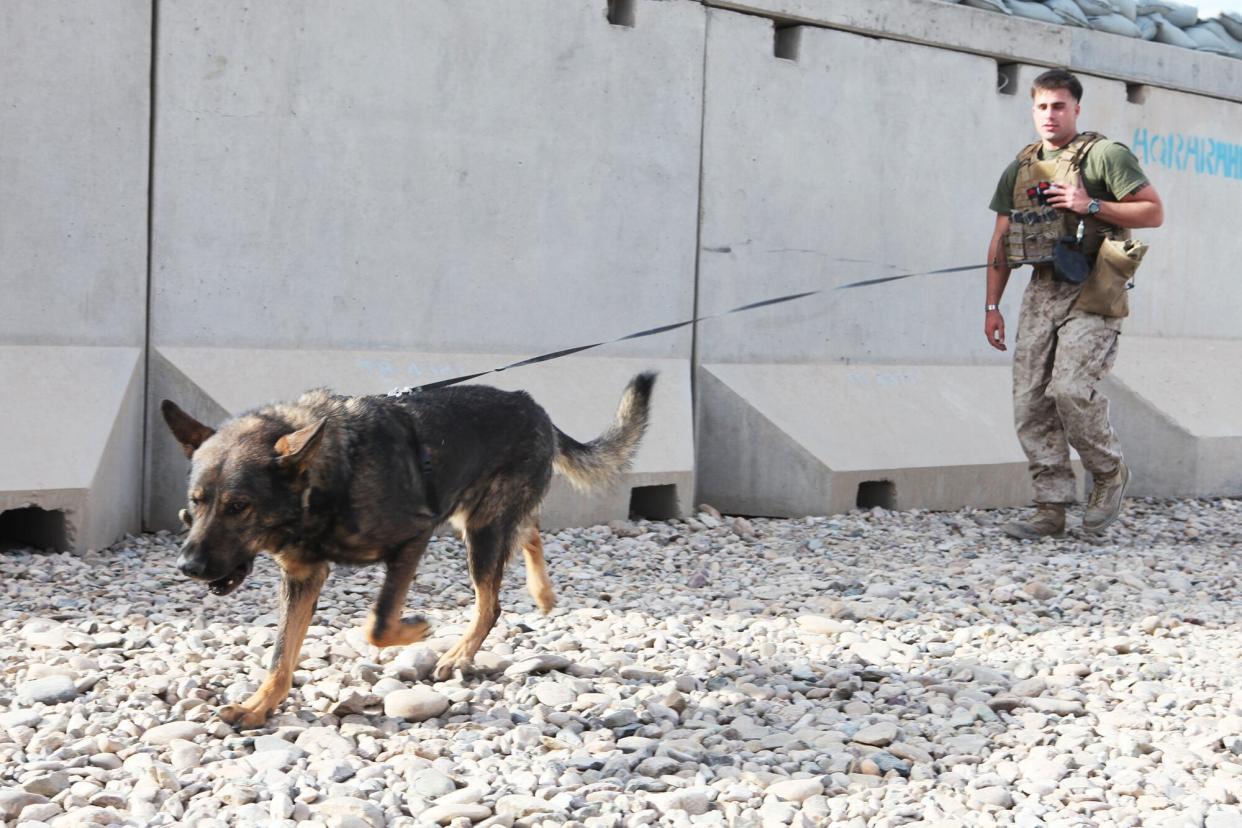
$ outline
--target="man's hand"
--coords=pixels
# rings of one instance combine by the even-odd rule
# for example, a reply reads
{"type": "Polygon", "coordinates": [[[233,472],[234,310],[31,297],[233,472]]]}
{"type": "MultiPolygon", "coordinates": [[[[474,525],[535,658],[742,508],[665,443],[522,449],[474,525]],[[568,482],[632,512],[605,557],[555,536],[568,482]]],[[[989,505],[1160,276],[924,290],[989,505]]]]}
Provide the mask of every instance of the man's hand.
{"type": "Polygon", "coordinates": [[[985,334],[990,345],[996,349],[1002,351],[1007,350],[1005,343],[1004,322],[1003,316],[999,310],[986,311],[985,324],[985,334]]]}
{"type": "Polygon", "coordinates": [[[1079,178],[1076,183],[1054,182],[1049,186],[1047,199],[1049,204],[1054,207],[1082,215],[1087,214],[1088,206],[1092,200],[1079,178]]]}

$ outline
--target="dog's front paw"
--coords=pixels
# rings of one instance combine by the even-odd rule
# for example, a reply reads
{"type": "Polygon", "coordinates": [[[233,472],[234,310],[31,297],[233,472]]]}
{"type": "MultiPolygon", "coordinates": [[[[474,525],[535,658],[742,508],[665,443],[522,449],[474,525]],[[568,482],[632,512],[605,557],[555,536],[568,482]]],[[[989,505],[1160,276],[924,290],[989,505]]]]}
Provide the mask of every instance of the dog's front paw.
{"type": "Polygon", "coordinates": [[[430,623],[420,616],[416,616],[410,619],[404,619],[396,624],[378,629],[373,619],[368,619],[366,633],[367,642],[379,648],[411,644],[425,639],[430,631],[430,623]]]}
{"type": "Polygon", "coordinates": [[[252,729],[260,727],[267,721],[270,711],[261,708],[253,709],[241,704],[231,704],[217,710],[220,719],[240,729],[252,729]]]}
{"type": "Polygon", "coordinates": [[[438,681],[449,680],[458,669],[466,673],[473,664],[473,657],[459,651],[459,647],[454,647],[440,657],[433,673],[434,678],[438,681]]]}

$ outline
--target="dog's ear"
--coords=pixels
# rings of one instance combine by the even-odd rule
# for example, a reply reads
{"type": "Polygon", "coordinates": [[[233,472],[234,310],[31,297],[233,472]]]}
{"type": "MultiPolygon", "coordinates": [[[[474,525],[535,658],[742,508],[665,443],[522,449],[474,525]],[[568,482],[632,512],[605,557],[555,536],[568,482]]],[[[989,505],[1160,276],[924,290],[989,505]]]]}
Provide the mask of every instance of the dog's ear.
{"type": "Polygon", "coordinates": [[[315,423],[281,437],[275,442],[275,450],[278,455],[278,462],[282,468],[293,470],[306,468],[322,441],[327,419],[322,418],[315,423]]]}
{"type": "Polygon", "coordinates": [[[187,458],[191,457],[196,449],[216,432],[215,430],[202,424],[186,413],[170,400],[164,400],[161,405],[161,411],[165,421],[175,437],[181,444],[187,458]]]}

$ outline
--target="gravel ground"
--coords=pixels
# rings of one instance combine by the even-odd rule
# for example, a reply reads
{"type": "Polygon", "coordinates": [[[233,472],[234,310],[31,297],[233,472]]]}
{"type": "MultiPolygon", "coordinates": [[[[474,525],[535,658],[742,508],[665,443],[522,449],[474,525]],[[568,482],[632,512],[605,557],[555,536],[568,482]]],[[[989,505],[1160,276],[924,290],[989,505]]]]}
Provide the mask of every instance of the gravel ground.
{"type": "Polygon", "coordinates": [[[262,679],[275,628],[275,565],[265,557],[236,594],[216,599],[174,571],[175,535],[136,536],[107,550],[80,555],[10,552],[0,559],[0,820],[27,828],[92,825],[455,826],[827,825],[1242,826],[1242,628],[1238,627],[1242,501],[1134,501],[1106,536],[1010,542],[997,529],[1014,511],[870,512],[801,520],[734,519],[705,511],[687,521],[621,523],[544,535],[560,607],[543,617],[524,590],[520,558],[505,579],[504,612],[472,674],[432,684],[430,668],[467,622],[473,602],[458,541],[435,540],[409,600],[434,622],[436,639],[404,649],[378,650],[363,642],[359,629],[381,579],[378,569],[336,570],[322,596],[290,700],[262,731],[237,732],[213,717],[214,707],[247,697],[262,679]]]}

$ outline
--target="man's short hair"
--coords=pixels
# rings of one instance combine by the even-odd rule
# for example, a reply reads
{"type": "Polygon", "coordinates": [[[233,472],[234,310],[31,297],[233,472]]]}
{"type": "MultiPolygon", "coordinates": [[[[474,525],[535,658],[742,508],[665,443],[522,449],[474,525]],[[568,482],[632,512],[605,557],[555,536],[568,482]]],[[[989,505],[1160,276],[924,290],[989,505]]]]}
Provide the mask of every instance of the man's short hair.
{"type": "Polygon", "coordinates": [[[1031,92],[1032,99],[1037,90],[1049,90],[1064,89],[1068,90],[1075,100],[1080,102],[1083,94],[1083,88],[1081,82],[1071,73],[1062,69],[1052,69],[1041,74],[1034,80],[1031,92]]]}

